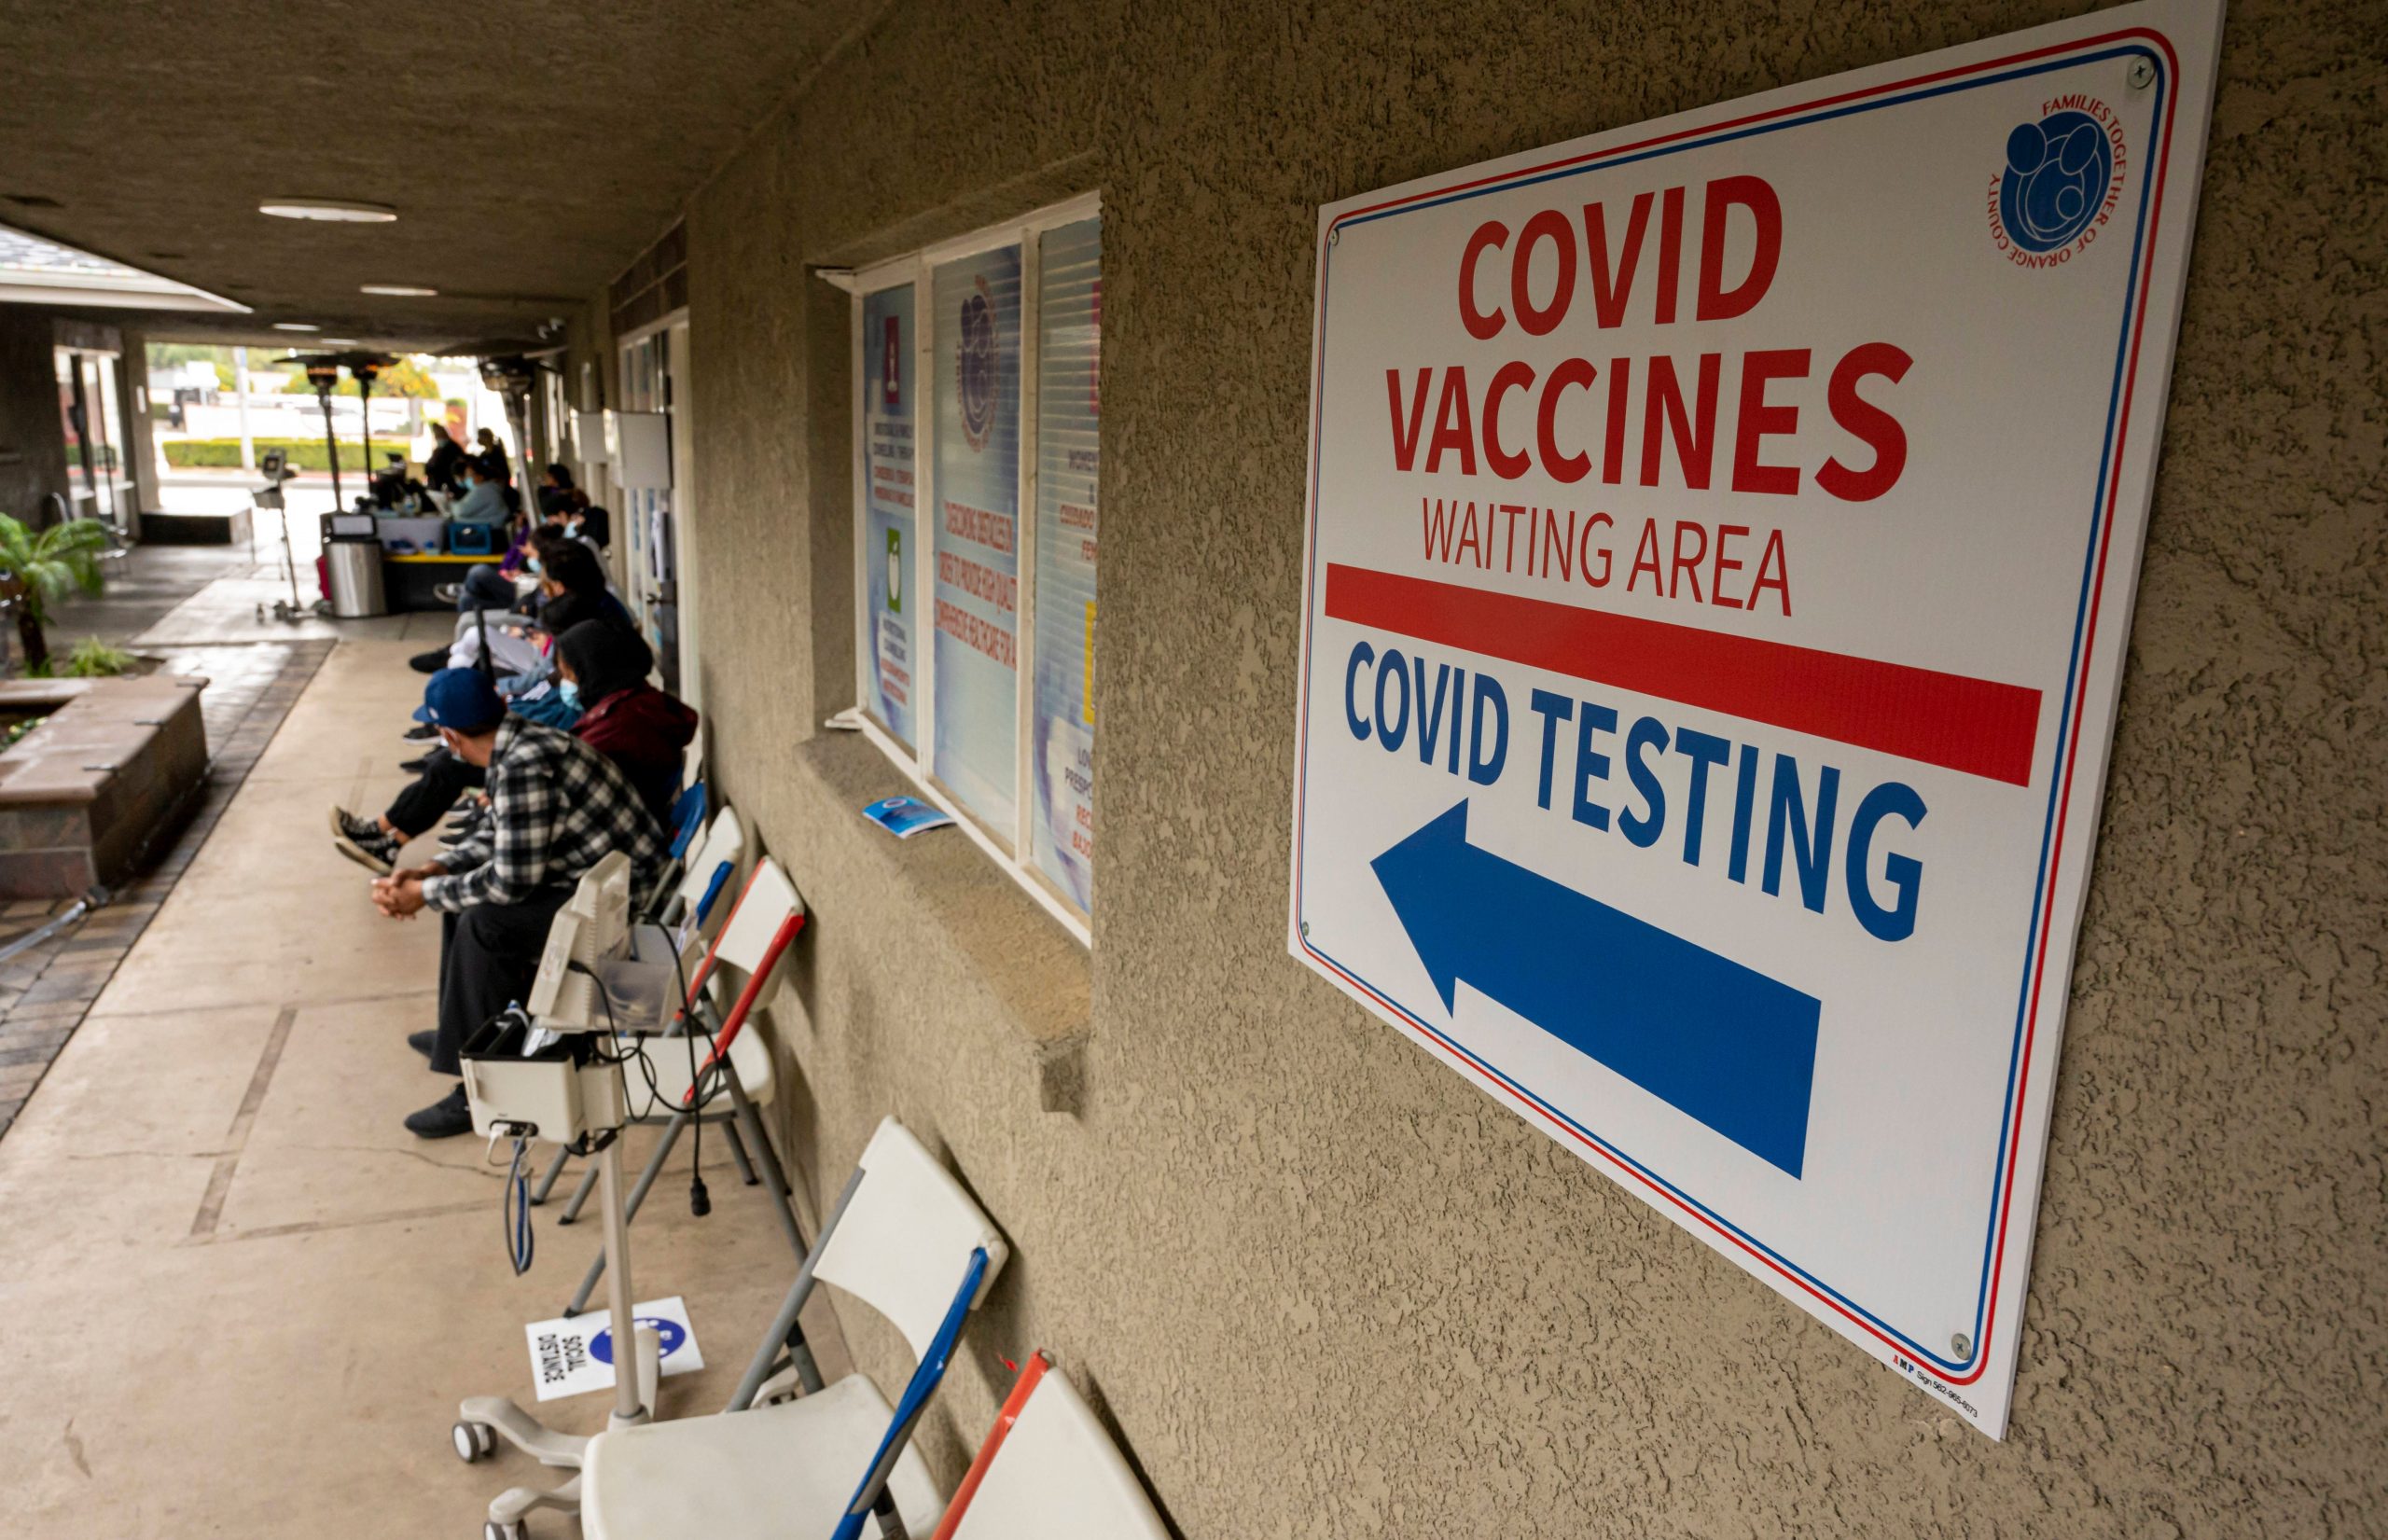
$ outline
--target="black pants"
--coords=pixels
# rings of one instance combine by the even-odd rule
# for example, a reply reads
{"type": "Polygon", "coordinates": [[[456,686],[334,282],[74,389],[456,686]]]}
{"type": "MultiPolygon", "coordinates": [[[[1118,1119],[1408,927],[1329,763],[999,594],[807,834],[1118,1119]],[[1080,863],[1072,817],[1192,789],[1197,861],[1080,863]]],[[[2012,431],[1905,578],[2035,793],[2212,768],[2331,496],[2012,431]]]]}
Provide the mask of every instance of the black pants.
{"type": "Polygon", "coordinates": [[[426,756],[428,762],[421,775],[396,797],[384,814],[402,839],[411,839],[431,828],[451,809],[466,790],[485,785],[487,772],[436,745],[426,756]]]}
{"type": "Polygon", "coordinates": [[[443,915],[437,1034],[431,1061],[433,1072],[443,1075],[459,1074],[459,1048],[472,1034],[508,1005],[525,1001],[535,978],[553,915],[572,896],[570,889],[551,889],[517,905],[482,905],[443,915]]]}

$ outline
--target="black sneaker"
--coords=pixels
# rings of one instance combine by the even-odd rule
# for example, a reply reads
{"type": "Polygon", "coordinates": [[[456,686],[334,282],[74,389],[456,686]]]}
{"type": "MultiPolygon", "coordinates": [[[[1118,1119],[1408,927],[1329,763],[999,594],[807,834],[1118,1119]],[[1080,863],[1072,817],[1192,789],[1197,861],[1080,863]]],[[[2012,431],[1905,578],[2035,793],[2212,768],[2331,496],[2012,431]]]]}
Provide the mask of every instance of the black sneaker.
{"type": "Polygon", "coordinates": [[[409,1046],[427,1059],[434,1055],[437,1034],[436,1030],[423,1030],[409,1034],[407,1041],[409,1046]]]}
{"type": "Polygon", "coordinates": [[[401,762],[397,768],[404,773],[413,775],[421,775],[428,767],[429,761],[428,755],[401,762]]]}
{"type": "Polygon", "coordinates": [[[389,875],[401,842],[380,829],[378,823],[360,818],[335,805],[330,811],[330,824],[335,848],[345,856],[379,875],[389,875]]]}
{"type": "Polygon", "coordinates": [[[426,723],[418,723],[409,728],[402,735],[404,740],[413,742],[419,742],[435,740],[438,737],[437,728],[426,723]]]}
{"type": "Polygon", "coordinates": [[[439,1101],[407,1117],[403,1124],[409,1131],[425,1139],[442,1139],[472,1132],[472,1118],[469,1103],[461,1081],[448,1095],[439,1101]]]}

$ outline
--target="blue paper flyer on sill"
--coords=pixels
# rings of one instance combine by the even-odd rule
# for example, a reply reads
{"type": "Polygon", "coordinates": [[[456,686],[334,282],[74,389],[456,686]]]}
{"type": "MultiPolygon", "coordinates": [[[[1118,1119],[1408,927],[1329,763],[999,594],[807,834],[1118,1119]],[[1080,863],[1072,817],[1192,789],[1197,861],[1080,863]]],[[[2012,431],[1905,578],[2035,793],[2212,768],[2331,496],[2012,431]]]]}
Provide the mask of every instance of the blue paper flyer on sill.
{"type": "Polygon", "coordinates": [[[899,838],[908,838],[922,831],[951,824],[951,818],[937,808],[913,798],[898,796],[869,804],[863,811],[865,816],[899,838]]]}

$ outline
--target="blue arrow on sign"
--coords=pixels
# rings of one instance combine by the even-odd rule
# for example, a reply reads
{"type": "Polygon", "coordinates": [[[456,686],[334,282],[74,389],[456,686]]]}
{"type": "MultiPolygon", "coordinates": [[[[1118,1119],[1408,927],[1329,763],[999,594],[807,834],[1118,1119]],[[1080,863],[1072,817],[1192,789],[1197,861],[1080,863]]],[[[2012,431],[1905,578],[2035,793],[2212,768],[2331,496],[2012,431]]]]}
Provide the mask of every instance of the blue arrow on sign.
{"type": "Polygon", "coordinates": [[[1795,1177],[1802,1172],[1820,1011],[1819,1000],[1467,842],[1465,798],[1370,863],[1448,1011],[1459,980],[1795,1177]]]}

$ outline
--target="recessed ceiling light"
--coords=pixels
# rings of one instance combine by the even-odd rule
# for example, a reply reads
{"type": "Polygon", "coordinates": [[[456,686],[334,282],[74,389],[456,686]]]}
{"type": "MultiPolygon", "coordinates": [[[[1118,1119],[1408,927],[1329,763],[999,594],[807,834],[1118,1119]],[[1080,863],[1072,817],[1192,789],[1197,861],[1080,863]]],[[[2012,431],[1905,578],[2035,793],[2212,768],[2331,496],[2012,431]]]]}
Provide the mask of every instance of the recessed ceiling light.
{"type": "Polygon", "coordinates": [[[326,346],[345,347],[356,345],[356,340],[341,338],[326,338],[321,340],[326,346]]]}
{"type": "Polygon", "coordinates": [[[293,322],[272,323],[273,329],[291,332],[312,333],[320,330],[319,326],[313,324],[293,322]]]}
{"type": "Polygon", "coordinates": [[[401,284],[360,284],[360,293],[376,296],[418,298],[436,297],[438,292],[435,287],[401,284]]]}
{"type": "Polygon", "coordinates": [[[338,222],[375,223],[394,222],[397,216],[396,210],[383,204],[347,201],[306,199],[269,199],[258,205],[260,214],[293,219],[338,222]]]}

